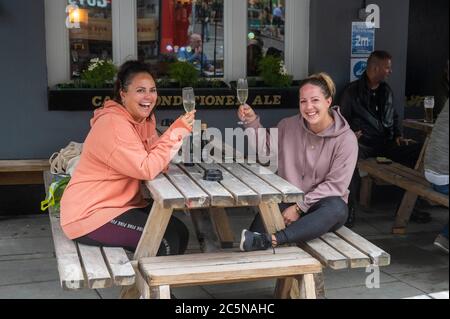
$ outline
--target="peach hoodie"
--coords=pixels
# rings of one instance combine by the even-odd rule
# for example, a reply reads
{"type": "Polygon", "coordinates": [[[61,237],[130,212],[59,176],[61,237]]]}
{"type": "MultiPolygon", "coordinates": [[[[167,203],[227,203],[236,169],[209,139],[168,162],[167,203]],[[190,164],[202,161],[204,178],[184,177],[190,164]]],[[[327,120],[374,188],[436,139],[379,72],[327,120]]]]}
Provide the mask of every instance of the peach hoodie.
{"type": "Polygon", "coordinates": [[[94,112],[94,116],[91,120],[91,129],[84,143],[80,161],[63,195],[61,202],[61,226],[66,235],[71,239],[77,238],[85,235],[100,227],[131,208],[142,207],[147,205],[140,193],[140,180],[152,180],[167,166],[182,144],[182,140],[191,130],[179,119],[159,138],[156,131],[156,121],[154,116],[142,123],[135,122],[130,114],[119,104],[110,100],[105,103],[103,107],[94,112]]]}

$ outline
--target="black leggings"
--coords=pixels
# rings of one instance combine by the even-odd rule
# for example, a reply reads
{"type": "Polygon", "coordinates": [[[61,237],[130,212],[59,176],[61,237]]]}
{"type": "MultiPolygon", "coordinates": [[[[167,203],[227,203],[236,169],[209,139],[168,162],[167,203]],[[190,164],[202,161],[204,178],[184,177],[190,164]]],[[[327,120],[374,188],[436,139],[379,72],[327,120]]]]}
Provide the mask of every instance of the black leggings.
{"type": "MultiPolygon", "coordinates": [[[[141,236],[149,214],[151,206],[143,208],[137,208],[131,209],[120,215],[106,224],[86,235],[75,239],[74,240],[80,243],[94,246],[117,247],[122,247],[130,251],[135,251],[141,236]]],[[[189,233],[187,227],[177,218],[172,216],[167,227],[157,254],[158,256],[183,254],[186,250],[189,238],[189,233]]]]}
{"type": "MultiPolygon", "coordinates": [[[[343,201],[341,197],[327,197],[320,200],[312,206],[310,208],[307,213],[303,215],[296,221],[292,223],[283,230],[281,230],[275,233],[278,245],[289,243],[298,243],[308,241],[319,237],[328,232],[337,230],[345,224],[348,214],[347,204],[343,201]]],[[[266,231],[265,230],[260,214],[257,214],[250,227],[250,230],[262,233],[266,231]]],[[[288,205],[280,204],[280,208],[281,212],[288,205]]]]}

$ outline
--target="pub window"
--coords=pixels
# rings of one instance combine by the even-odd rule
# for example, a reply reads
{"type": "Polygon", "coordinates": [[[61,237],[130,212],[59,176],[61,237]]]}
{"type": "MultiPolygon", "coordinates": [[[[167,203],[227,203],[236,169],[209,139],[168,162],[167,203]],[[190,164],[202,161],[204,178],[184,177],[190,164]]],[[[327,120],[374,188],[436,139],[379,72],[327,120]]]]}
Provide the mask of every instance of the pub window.
{"type": "Polygon", "coordinates": [[[268,54],[278,56],[284,59],[284,55],[285,45],[284,41],[285,29],[285,0],[248,0],[248,7],[247,20],[248,26],[247,49],[247,76],[258,76],[258,63],[261,58],[268,54]]]}
{"type": "Polygon", "coordinates": [[[186,61],[193,64],[204,77],[223,77],[224,41],[223,0],[137,0],[137,19],[138,59],[152,65],[158,76],[167,75],[169,63],[176,61],[186,61]]]}
{"type": "Polygon", "coordinates": [[[83,70],[87,69],[90,60],[94,58],[107,59],[112,59],[112,15],[111,4],[112,0],[68,0],[68,5],[66,8],[67,17],[66,18],[66,25],[69,30],[70,58],[70,73],[71,79],[75,79],[79,78],[83,70]]]}

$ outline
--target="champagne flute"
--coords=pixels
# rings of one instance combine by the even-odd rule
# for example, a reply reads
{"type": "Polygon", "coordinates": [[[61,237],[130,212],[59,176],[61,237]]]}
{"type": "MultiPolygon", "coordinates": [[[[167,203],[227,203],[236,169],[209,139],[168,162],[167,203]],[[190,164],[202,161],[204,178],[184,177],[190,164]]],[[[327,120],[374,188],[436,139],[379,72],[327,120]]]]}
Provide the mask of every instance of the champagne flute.
{"type": "Polygon", "coordinates": [[[190,112],[194,110],[195,108],[195,96],[194,91],[192,87],[186,87],[182,89],[182,95],[183,105],[186,112],[190,112]]]}
{"type": "MultiPolygon", "coordinates": [[[[248,86],[247,79],[243,78],[239,78],[237,82],[237,97],[241,105],[245,105],[246,102],[248,98],[248,86]]],[[[244,121],[240,121],[239,120],[238,125],[241,125],[248,124],[244,121]]]]}
{"type": "MultiPolygon", "coordinates": [[[[195,108],[195,98],[194,89],[191,87],[186,87],[182,89],[182,99],[184,108],[186,112],[187,113],[193,111],[195,108]]],[[[195,165],[193,161],[193,134],[192,132],[189,136],[189,159],[186,159],[184,163],[185,166],[193,166],[195,165]]]]}

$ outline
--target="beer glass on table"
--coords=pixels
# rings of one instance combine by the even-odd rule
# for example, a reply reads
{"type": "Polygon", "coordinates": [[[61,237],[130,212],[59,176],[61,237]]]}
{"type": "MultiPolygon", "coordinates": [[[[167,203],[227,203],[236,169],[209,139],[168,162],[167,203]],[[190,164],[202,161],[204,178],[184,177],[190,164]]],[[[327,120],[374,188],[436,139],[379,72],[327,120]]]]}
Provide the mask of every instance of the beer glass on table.
{"type": "Polygon", "coordinates": [[[427,123],[433,123],[433,117],[434,101],[434,97],[432,96],[426,96],[424,99],[424,105],[425,117],[424,121],[427,123]]]}

